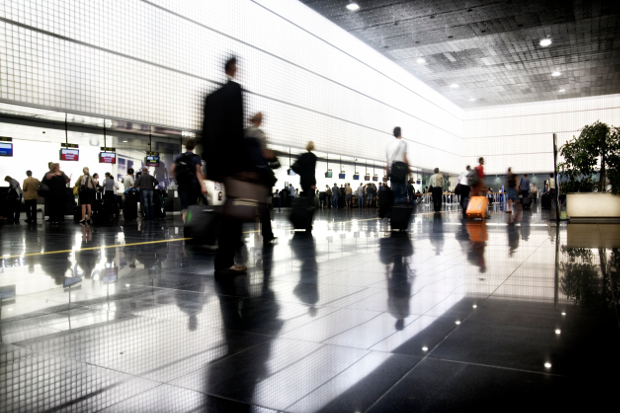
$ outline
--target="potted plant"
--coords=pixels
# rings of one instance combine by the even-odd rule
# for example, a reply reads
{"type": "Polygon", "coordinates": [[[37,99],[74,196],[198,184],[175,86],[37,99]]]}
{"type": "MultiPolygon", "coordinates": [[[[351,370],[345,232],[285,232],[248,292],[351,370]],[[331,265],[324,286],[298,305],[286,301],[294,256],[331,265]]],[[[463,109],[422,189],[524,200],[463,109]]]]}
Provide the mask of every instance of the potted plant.
{"type": "Polygon", "coordinates": [[[564,161],[558,165],[560,172],[565,180],[559,184],[560,193],[567,195],[567,215],[571,218],[599,218],[620,217],[620,153],[620,129],[598,121],[590,125],[585,126],[578,137],[574,137],[560,148],[560,153],[564,161]]]}

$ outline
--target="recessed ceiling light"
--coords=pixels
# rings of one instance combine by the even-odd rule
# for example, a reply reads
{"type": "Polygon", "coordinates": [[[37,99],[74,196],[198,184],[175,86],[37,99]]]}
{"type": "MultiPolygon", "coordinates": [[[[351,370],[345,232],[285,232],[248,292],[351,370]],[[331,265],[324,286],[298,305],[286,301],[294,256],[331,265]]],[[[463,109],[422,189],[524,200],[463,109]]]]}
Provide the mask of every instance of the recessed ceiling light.
{"type": "Polygon", "coordinates": [[[545,47],[547,47],[552,44],[552,40],[550,38],[547,38],[540,40],[540,46],[545,47]]]}
{"type": "Polygon", "coordinates": [[[545,364],[544,362],[544,367],[548,369],[552,367],[551,363],[547,362],[545,364]]]}
{"type": "Polygon", "coordinates": [[[554,71],[551,75],[554,77],[562,76],[560,75],[562,74],[558,71],[554,71]]]}
{"type": "Polygon", "coordinates": [[[423,64],[426,63],[425,59],[423,58],[418,58],[416,62],[419,64],[423,64]]]}
{"type": "Polygon", "coordinates": [[[560,89],[559,91],[560,93],[564,93],[565,91],[565,89],[560,89]]]}
{"type": "Polygon", "coordinates": [[[472,97],[472,98],[469,99],[470,102],[472,102],[476,101],[476,99],[472,97]]]}
{"type": "Polygon", "coordinates": [[[451,84],[450,87],[453,88],[459,88],[459,85],[455,83],[453,84],[451,84]]]}
{"type": "Polygon", "coordinates": [[[129,142],[126,140],[121,141],[124,143],[125,143],[129,142]]]}
{"type": "Polygon", "coordinates": [[[360,6],[354,1],[352,1],[347,4],[346,8],[351,11],[355,11],[359,10],[360,6]]]}

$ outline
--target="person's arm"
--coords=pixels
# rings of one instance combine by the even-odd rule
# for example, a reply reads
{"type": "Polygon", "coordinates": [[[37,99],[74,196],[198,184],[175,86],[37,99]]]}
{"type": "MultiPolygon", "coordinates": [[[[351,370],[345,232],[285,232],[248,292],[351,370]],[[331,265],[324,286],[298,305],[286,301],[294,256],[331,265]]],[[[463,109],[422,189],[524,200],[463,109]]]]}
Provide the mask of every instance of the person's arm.
{"type": "MultiPolygon", "coordinates": [[[[204,182],[204,178],[201,171],[201,165],[196,164],[196,176],[198,180],[199,184],[201,188],[201,193],[206,196],[207,192],[206,186],[204,182]]],[[[174,163],[172,169],[171,167],[171,172],[175,171],[174,170],[174,163]]]]}
{"type": "Polygon", "coordinates": [[[177,179],[175,171],[176,167],[176,163],[173,163],[170,170],[170,173],[175,182],[177,181],[177,179]]]}

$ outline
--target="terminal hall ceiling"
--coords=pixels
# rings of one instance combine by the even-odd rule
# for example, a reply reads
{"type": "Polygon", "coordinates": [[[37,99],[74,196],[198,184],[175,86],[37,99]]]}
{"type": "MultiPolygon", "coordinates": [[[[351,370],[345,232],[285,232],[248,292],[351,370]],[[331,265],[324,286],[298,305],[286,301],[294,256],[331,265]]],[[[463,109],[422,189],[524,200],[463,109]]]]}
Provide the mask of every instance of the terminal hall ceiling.
{"type": "Polygon", "coordinates": [[[465,108],[594,96],[620,93],[620,0],[585,1],[581,0],[412,0],[358,0],[359,10],[348,11],[349,0],[300,0],[305,4],[389,58],[429,85],[459,106],[465,108]],[[547,47],[540,46],[543,39],[552,40],[547,47]]]}

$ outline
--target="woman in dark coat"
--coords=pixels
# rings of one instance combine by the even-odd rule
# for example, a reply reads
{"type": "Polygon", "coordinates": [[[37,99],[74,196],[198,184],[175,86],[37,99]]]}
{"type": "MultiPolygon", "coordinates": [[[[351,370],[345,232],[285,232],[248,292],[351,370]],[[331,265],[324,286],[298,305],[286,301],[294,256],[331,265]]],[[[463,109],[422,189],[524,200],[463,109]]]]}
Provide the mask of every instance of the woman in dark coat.
{"type": "Polygon", "coordinates": [[[66,176],[60,171],[60,167],[58,163],[51,163],[50,170],[45,176],[43,182],[49,188],[46,198],[49,211],[49,221],[52,226],[58,226],[64,217],[64,210],[67,196],[66,185],[66,176]]]}

